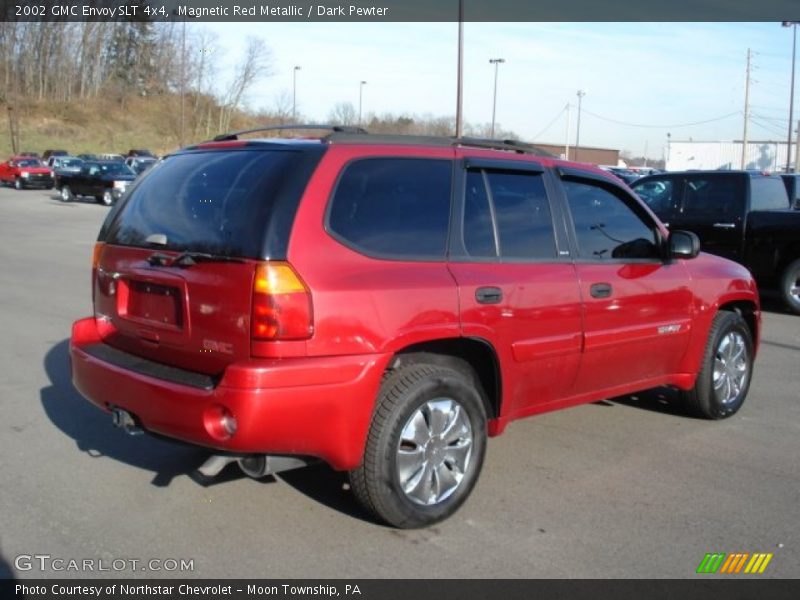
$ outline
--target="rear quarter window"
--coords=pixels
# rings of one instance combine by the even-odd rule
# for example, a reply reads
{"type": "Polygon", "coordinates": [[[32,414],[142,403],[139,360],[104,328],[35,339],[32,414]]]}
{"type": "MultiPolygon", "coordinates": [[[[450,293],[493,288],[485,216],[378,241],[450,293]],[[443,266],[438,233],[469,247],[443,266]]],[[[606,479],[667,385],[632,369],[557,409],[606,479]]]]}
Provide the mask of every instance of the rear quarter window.
{"type": "Polygon", "coordinates": [[[327,225],[329,232],[341,242],[366,255],[389,258],[402,258],[439,259],[445,257],[450,211],[452,171],[452,161],[439,159],[393,158],[365,158],[353,162],[346,166],[340,177],[328,210],[327,225]]]}
{"type": "Polygon", "coordinates": [[[768,210],[785,210],[789,208],[790,204],[786,188],[782,180],[778,177],[751,177],[751,204],[750,209],[755,211],[768,210]]]}

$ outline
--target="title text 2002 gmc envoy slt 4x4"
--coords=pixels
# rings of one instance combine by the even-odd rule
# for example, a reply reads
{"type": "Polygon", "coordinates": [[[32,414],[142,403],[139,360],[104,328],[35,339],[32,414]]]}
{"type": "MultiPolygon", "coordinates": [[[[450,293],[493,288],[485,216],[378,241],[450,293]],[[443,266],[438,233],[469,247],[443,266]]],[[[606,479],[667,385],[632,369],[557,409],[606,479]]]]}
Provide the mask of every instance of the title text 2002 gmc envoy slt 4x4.
{"type": "Polygon", "coordinates": [[[74,323],[71,342],[72,379],[78,390],[126,429],[136,428],[216,450],[202,471],[211,475],[235,459],[249,475],[260,476],[320,459],[336,469],[349,471],[354,496],[376,517],[397,527],[421,527],[448,517],[467,499],[481,470],[488,439],[517,418],[660,386],[678,387],[691,411],[711,419],[727,418],[740,408],[749,389],[760,324],[759,301],[754,281],[743,266],[700,252],[695,234],[667,230],[626,187],[598,169],[543,157],[531,146],[482,140],[375,136],[340,130],[320,139],[242,139],[233,133],[174,153],[147,172],[111,211],[100,232],[93,259],[93,316],[74,323]]]}

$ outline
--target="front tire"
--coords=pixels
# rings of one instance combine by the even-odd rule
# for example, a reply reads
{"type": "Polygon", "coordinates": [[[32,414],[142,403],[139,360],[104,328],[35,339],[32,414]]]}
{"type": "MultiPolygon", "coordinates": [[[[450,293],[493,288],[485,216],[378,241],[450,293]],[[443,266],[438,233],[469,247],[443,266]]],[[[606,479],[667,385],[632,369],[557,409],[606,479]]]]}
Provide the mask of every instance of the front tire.
{"type": "Polygon", "coordinates": [[[60,198],[62,202],[70,202],[74,200],[74,196],[71,190],[68,185],[63,185],[60,191],[60,198]]]}
{"type": "Polygon", "coordinates": [[[783,274],[781,280],[780,290],[784,301],[789,308],[795,313],[800,314],[800,258],[788,265],[783,274]]]}
{"type": "Polygon", "coordinates": [[[16,190],[23,190],[24,186],[23,182],[20,178],[16,178],[15,181],[14,186],[16,190]]]}
{"type": "Polygon", "coordinates": [[[447,367],[425,364],[411,364],[399,368],[386,377],[380,391],[368,437],[362,465],[350,473],[351,488],[359,502],[378,519],[398,528],[424,527],[443,520],[453,514],[469,496],[479,476],[486,449],[486,412],[478,390],[464,374],[447,367]]]}
{"type": "Polygon", "coordinates": [[[752,377],[753,361],[753,344],[751,332],[743,318],[737,313],[726,311],[720,311],[713,320],[705,350],[702,367],[693,389],[683,394],[688,411],[693,415],[715,420],[727,418],[736,413],[742,406],[747,395],[752,377]]]}
{"type": "Polygon", "coordinates": [[[105,206],[111,206],[114,201],[114,197],[112,192],[110,189],[106,189],[101,196],[97,196],[97,201],[105,206]]]}

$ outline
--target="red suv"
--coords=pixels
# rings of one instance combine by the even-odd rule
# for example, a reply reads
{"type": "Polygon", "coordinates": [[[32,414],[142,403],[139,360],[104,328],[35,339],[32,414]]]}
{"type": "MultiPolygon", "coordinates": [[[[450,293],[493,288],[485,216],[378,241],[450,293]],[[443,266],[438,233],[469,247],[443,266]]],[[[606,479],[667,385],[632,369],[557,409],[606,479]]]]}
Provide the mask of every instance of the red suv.
{"type": "Polygon", "coordinates": [[[128,431],[144,430],[216,450],[201,471],[210,476],[234,460],[250,475],[260,476],[321,459],[336,469],[349,471],[354,496],[379,519],[399,527],[422,527],[450,516],[468,497],[481,471],[487,440],[518,418],[659,386],[678,387],[693,411],[712,420],[731,416],[742,406],[749,387],[760,324],[759,300],[754,282],[743,266],[702,253],[695,235],[666,229],[618,179],[597,169],[540,156],[531,146],[464,139],[417,138],[336,132],[320,139],[238,139],[235,133],[169,155],[135,183],[103,224],[93,258],[93,316],[74,323],[71,346],[73,380],[79,391],[128,431]]]}

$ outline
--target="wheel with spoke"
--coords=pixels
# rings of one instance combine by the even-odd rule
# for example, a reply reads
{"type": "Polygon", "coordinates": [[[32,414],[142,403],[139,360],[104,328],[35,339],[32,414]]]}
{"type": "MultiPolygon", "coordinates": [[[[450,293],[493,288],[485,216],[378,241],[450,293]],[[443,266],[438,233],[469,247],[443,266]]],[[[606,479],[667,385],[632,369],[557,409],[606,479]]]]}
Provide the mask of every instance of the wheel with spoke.
{"type": "Polygon", "coordinates": [[[471,379],[455,369],[430,364],[411,364],[395,370],[384,380],[369,433],[362,465],[350,473],[351,487],[358,500],[378,518],[394,526],[406,528],[426,526],[444,519],[454,513],[467,498],[475,484],[482,465],[486,444],[486,413],[480,393],[471,379]]]}
{"type": "Polygon", "coordinates": [[[688,409],[694,414],[711,419],[720,419],[728,417],[736,413],[742,405],[746,397],[752,376],[753,356],[752,336],[748,325],[738,313],[722,311],[715,316],[711,327],[701,370],[693,389],[684,394],[688,409]]]}
{"type": "Polygon", "coordinates": [[[800,314],[800,258],[787,266],[783,273],[781,281],[781,293],[786,304],[790,309],[796,313],[800,314]]]}

